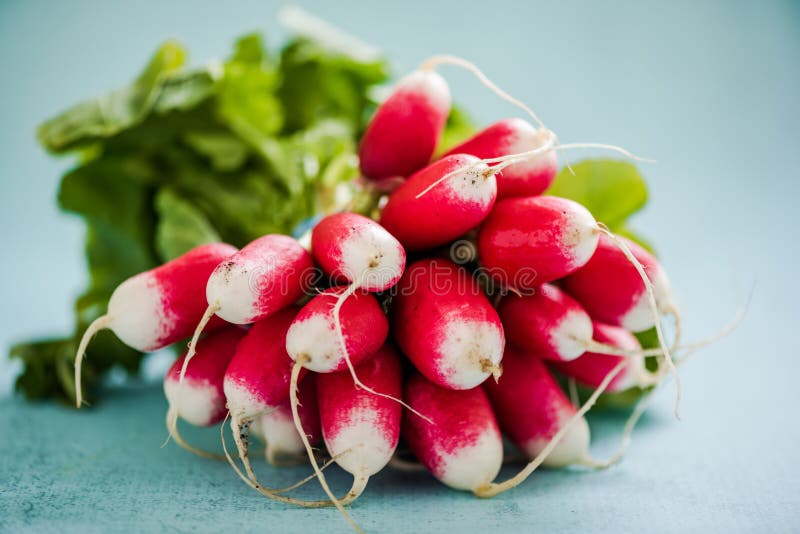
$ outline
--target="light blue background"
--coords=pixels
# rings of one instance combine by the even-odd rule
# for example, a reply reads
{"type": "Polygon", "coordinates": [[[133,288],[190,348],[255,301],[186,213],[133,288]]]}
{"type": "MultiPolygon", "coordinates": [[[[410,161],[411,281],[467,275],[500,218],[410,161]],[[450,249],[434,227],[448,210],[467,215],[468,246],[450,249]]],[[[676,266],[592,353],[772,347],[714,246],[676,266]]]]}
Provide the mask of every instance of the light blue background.
{"type": "MultiPolygon", "coordinates": [[[[610,531],[795,531],[800,529],[800,420],[795,390],[798,376],[798,173],[800,162],[800,2],[752,2],[416,2],[400,2],[302,2],[308,9],[387,51],[399,74],[414,68],[425,56],[445,51],[472,59],[508,91],[531,104],[563,141],[602,141],[618,144],[660,161],[643,167],[653,193],[648,209],[635,219],[636,227],[656,242],[684,309],[687,339],[701,338],[727,322],[744,300],[753,279],[758,282],[747,320],[734,334],[704,351],[682,371],[684,387],[683,421],[671,419],[672,388],[663,388],[623,464],[603,473],[541,472],[516,491],[486,502],[444,489],[427,477],[382,473],[352,512],[370,530],[549,531],[571,529],[610,531]]],[[[0,349],[33,335],[65,333],[71,328],[71,302],[84,283],[81,222],[55,211],[54,197],[59,176],[71,163],[47,157],[34,143],[34,126],[43,119],[81,99],[127,82],[161,40],[172,36],[188,44],[196,62],[227,53],[235,36],[251,29],[267,29],[274,44],[280,38],[274,16],[279,4],[262,0],[231,2],[131,2],[0,0],[0,242],[3,252],[0,264],[0,349]]],[[[18,400],[0,400],[0,530],[150,529],[188,531],[240,529],[274,532],[345,528],[334,511],[304,511],[271,504],[247,489],[222,465],[209,464],[172,446],[161,449],[164,403],[156,386],[120,390],[97,411],[77,414],[52,405],[27,406],[18,400]]],[[[454,96],[483,123],[516,113],[464,74],[447,69],[454,96]]],[[[598,455],[613,448],[616,417],[596,418],[598,455]]],[[[0,358],[0,391],[9,391],[14,367],[0,358]]],[[[264,471],[265,475],[289,483],[300,471],[264,471]]],[[[192,435],[212,446],[216,438],[211,431],[192,435]]],[[[343,489],[347,477],[333,477],[343,489]]]]}

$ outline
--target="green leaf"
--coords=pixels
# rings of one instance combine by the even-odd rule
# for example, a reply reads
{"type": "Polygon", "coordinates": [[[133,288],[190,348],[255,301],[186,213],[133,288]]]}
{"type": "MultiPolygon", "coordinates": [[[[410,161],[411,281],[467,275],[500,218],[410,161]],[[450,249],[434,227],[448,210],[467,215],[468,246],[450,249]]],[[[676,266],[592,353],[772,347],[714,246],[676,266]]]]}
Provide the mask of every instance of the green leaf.
{"type": "Polygon", "coordinates": [[[646,204],[648,194],[645,181],[635,166],[627,162],[603,159],[586,160],[572,166],[574,175],[566,168],[561,170],[547,194],[571,199],[580,203],[590,210],[597,220],[606,224],[610,229],[616,231],[633,214],[646,204]]]}
{"type": "Polygon", "coordinates": [[[278,91],[285,113],[285,129],[290,132],[307,128],[322,118],[335,118],[347,121],[354,132],[361,132],[366,124],[367,116],[374,104],[368,97],[368,88],[386,80],[388,71],[385,60],[361,61],[345,54],[333,53],[318,42],[301,38],[285,48],[281,56],[280,70],[282,74],[282,83],[278,91]]]}
{"type": "Polygon", "coordinates": [[[163,77],[181,67],[185,60],[185,52],[177,43],[167,42],[158,49],[144,70],[133,84],[79,104],[56,117],[47,121],[40,126],[37,135],[40,142],[44,147],[53,152],[61,152],[93,142],[99,139],[112,136],[142,120],[150,111],[157,99],[163,77]]]}
{"type": "Polygon", "coordinates": [[[175,192],[168,188],[161,188],[156,197],[156,207],[159,218],[156,230],[156,249],[161,260],[165,262],[178,257],[199,245],[221,241],[221,238],[204,214],[187,201],[178,196],[175,192]]]}

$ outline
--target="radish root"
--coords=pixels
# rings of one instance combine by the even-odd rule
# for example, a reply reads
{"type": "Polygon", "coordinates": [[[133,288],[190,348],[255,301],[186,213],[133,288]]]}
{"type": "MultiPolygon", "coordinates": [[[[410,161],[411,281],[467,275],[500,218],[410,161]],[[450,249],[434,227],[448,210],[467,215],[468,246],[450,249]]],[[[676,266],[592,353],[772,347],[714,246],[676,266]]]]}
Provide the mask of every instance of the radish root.
{"type": "Polygon", "coordinates": [[[196,353],[196,347],[203,330],[214,315],[221,307],[218,302],[209,306],[204,313],[194,332],[192,337],[188,345],[188,350],[182,366],[179,378],[179,384],[182,384],[190,361],[196,353]]]}
{"type": "Polygon", "coordinates": [[[419,69],[424,71],[433,70],[438,66],[443,65],[453,65],[465,69],[471,73],[484,85],[491,91],[502,99],[523,110],[535,121],[540,128],[546,129],[545,125],[534,111],[527,105],[515,98],[499,87],[486,76],[475,64],[457,56],[447,55],[436,55],[424,61],[419,69]]]}
{"type": "Polygon", "coordinates": [[[208,452],[193,446],[186,442],[180,433],[178,427],[178,411],[174,406],[170,406],[167,411],[166,418],[166,424],[169,435],[162,447],[166,445],[170,438],[181,447],[190,452],[198,456],[208,459],[224,461],[226,456],[216,453],[208,452]]]}
{"type": "Polygon", "coordinates": [[[331,503],[336,507],[351,527],[357,532],[364,532],[347,512],[343,504],[333,493],[328,484],[326,479],[319,466],[316,459],[307,435],[303,428],[298,409],[298,384],[299,374],[304,364],[309,361],[308,356],[299,355],[292,369],[290,387],[290,400],[293,419],[296,428],[300,436],[315,473],[323,489],[330,499],[331,503]]]}
{"type": "Polygon", "coordinates": [[[613,370],[609,372],[598,387],[576,413],[558,431],[551,439],[545,447],[526,467],[513,477],[501,483],[490,483],[475,489],[474,494],[481,498],[490,498],[514,488],[523,482],[538,468],[566,434],[594,405],[599,397],[607,388],[613,380],[623,369],[628,361],[622,359],[613,370]]]}
{"type": "Polygon", "coordinates": [[[680,419],[680,405],[682,390],[680,378],[670,352],[669,346],[666,341],[661,323],[661,317],[652,284],[643,267],[630,250],[628,246],[602,223],[598,223],[597,227],[599,231],[611,239],[634,267],[642,280],[644,285],[655,324],[654,324],[659,343],[663,352],[663,357],[668,370],[672,373],[675,379],[676,387],[676,396],[674,410],[676,418],[680,419]]]}
{"type": "Polygon", "coordinates": [[[355,281],[339,295],[332,311],[334,326],[342,354],[352,378],[356,387],[364,390],[372,394],[394,401],[429,423],[432,423],[431,419],[416,410],[400,399],[387,394],[379,392],[362,382],[358,377],[354,366],[350,358],[346,343],[344,336],[340,315],[340,310],[347,298],[351,296],[359,289],[361,285],[360,281],[355,281]]]}
{"type": "Polygon", "coordinates": [[[103,315],[94,320],[87,328],[79,343],[74,365],[75,369],[75,386],[76,408],[81,408],[83,404],[83,400],[81,382],[81,376],[82,364],[89,342],[99,331],[107,328],[113,321],[113,317],[107,315],[103,315]]]}

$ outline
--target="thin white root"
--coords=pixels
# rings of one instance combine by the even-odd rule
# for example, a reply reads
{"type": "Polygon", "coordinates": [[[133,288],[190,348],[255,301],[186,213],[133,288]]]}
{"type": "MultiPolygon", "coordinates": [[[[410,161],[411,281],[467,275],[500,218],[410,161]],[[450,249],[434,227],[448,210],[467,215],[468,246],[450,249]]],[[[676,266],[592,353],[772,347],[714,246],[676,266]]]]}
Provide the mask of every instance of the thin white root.
{"type": "Polygon", "coordinates": [[[193,334],[188,346],[188,350],[182,366],[179,378],[179,384],[182,384],[190,361],[196,353],[196,347],[203,330],[214,315],[220,308],[220,304],[216,303],[209,306],[204,313],[193,334]]]}
{"type": "Polygon", "coordinates": [[[475,489],[473,494],[482,498],[489,498],[514,488],[526,480],[544,461],[570,429],[593,407],[599,397],[607,388],[613,380],[623,369],[628,361],[622,360],[606,376],[598,387],[581,407],[558,431],[551,439],[542,451],[515,476],[501,483],[490,483],[475,489]]]}
{"type": "Polygon", "coordinates": [[[336,332],[343,357],[356,387],[364,390],[374,395],[391,400],[401,405],[427,422],[432,424],[432,420],[428,417],[422,414],[403,401],[391,395],[379,392],[364,383],[358,378],[355,367],[351,361],[344,336],[340,315],[340,310],[347,298],[353,295],[361,286],[361,282],[357,281],[351,284],[348,288],[339,295],[332,311],[334,326],[336,332]]]}
{"type": "MultiPolygon", "coordinates": [[[[312,506],[308,506],[306,501],[299,500],[284,496],[279,494],[287,492],[301,486],[316,477],[316,473],[286,488],[274,490],[253,482],[240,470],[227,448],[224,433],[224,429],[230,414],[229,412],[220,427],[220,437],[225,457],[232,468],[242,481],[253,490],[257,491],[266,497],[282,503],[296,505],[302,507],[320,507],[312,502],[312,506]]],[[[327,462],[320,469],[324,469],[332,463],[333,459],[327,462]]]]}
{"type": "Polygon", "coordinates": [[[648,163],[656,163],[656,160],[649,158],[640,157],[621,147],[614,145],[602,143],[576,143],[560,144],[560,143],[554,148],[559,151],[582,148],[597,148],[617,152],[633,160],[648,163]]]}
{"type": "Polygon", "coordinates": [[[249,461],[249,425],[251,421],[248,419],[235,416],[231,420],[231,431],[236,445],[240,460],[249,479],[256,485],[260,485],[249,461]]]}
{"type": "Polygon", "coordinates": [[[528,106],[512,96],[500,88],[493,82],[474,64],[460,57],[449,55],[436,55],[424,61],[420,68],[422,70],[432,70],[441,65],[453,65],[464,69],[475,75],[477,79],[491,91],[502,99],[523,110],[535,121],[540,128],[545,129],[546,127],[535,112],[528,106]]]}
{"type": "Polygon", "coordinates": [[[357,532],[363,533],[363,531],[347,512],[342,503],[333,493],[328,484],[326,479],[317,462],[307,434],[303,428],[298,409],[298,384],[299,374],[304,364],[308,362],[308,357],[301,356],[296,360],[292,369],[290,387],[290,400],[293,420],[321,486],[331,501],[336,507],[351,527],[357,532]]]}
{"type": "Polygon", "coordinates": [[[600,461],[587,457],[580,464],[594,469],[604,469],[613,466],[622,459],[632,440],[632,436],[636,425],[648,407],[653,395],[654,389],[647,393],[638,401],[636,406],[626,422],[621,439],[621,443],[619,448],[615,454],[605,461],[600,461]]]}
{"type": "Polygon", "coordinates": [[[75,370],[75,376],[74,374],[75,384],[76,408],[81,408],[83,404],[83,400],[81,382],[81,377],[82,363],[89,343],[93,336],[101,330],[105,329],[113,322],[113,318],[108,315],[103,315],[94,320],[87,328],[80,341],[76,355],[74,366],[75,370]]]}
{"type": "Polygon", "coordinates": [[[405,460],[394,454],[388,463],[389,467],[398,471],[407,472],[421,472],[426,470],[425,466],[421,462],[405,460]]]}
{"type": "Polygon", "coordinates": [[[639,275],[644,285],[652,314],[654,319],[656,332],[660,346],[663,351],[663,355],[668,370],[674,375],[676,386],[676,396],[674,410],[676,418],[680,419],[680,405],[682,389],[681,384],[680,377],[670,352],[669,346],[666,341],[661,323],[661,317],[652,284],[643,267],[632,253],[627,245],[612,232],[603,223],[598,223],[597,228],[604,234],[612,240],[634,267],[639,275]]]}
{"type": "Polygon", "coordinates": [[[166,420],[166,424],[169,436],[162,446],[166,445],[170,438],[181,447],[190,452],[198,456],[209,459],[221,461],[225,461],[225,456],[217,453],[208,452],[193,446],[186,442],[180,433],[178,427],[178,412],[175,407],[171,406],[167,409],[166,420]]]}
{"type": "MultiPolygon", "coordinates": [[[[608,344],[599,342],[595,340],[582,340],[578,342],[581,343],[587,352],[609,355],[632,357],[637,357],[660,356],[664,354],[662,348],[644,349],[632,350],[624,349],[608,344]]],[[[675,350],[674,345],[672,350],[675,350]]]]}
{"type": "Polygon", "coordinates": [[[571,404],[577,408],[579,405],[579,397],[577,388],[577,384],[575,379],[570,376],[567,380],[568,391],[571,404]]]}

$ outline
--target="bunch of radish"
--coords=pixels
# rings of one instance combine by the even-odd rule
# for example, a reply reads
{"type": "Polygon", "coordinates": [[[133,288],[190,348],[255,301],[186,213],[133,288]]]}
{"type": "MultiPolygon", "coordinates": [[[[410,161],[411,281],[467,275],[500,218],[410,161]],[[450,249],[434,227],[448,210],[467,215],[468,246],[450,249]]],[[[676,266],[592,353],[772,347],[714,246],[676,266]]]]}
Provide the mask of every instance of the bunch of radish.
{"type": "Polygon", "coordinates": [[[337,506],[355,528],[344,507],[362,494],[369,478],[388,466],[417,462],[446,486],[487,498],[518,485],[540,466],[607,466],[590,455],[590,428],[584,416],[602,393],[655,386],[676,369],[662,327],[662,317],[676,313],[665,271],[651,254],[631,241],[613,234],[582,205],[567,199],[544,195],[558,171],[557,140],[526,106],[537,125],[517,117],[501,120],[433,160],[451,105],[448,85],[435,67],[451,63],[469,68],[502,97],[519,105],[465,61],[444,56],[428,62],[402,80],[376,112],[362,138],[359,154],[362,174],[384,197],[376,219],[345,211],[323,217],[311,231],[308,247],[288,236],[267,235],[238,250],[224,244],[204,245],[169,263],[122,283],[112,297],[107,314],[88,329],[75,361],[80,406],[80,364],[88,341],[99,328],[111,328],[124,342],[140,350],[155,350],[189,338],[188,349],[165,377],[169,434],[177,443],[203,456],[220,456],[192,447],[178,433],[178,420],[203,427],[229,420],[242,469],[226,449],[227,458],[247,485],[273,499],[303,506],[337,506]],[[275,465],[309,461],[328,498],[320,501],[299,501],[259,481],[250,461],[250,436],[264,442],[267,460],[275,465]],[[323,445],[330,459],[353,476],[353,487],[340,497],[328,485],[316,452],[323,445]],[[495,480],[504,461],[503,435],[530,461],[517,475],[506,481],[495,480]],[[633,333],[655,329],[661,346],[644,351],[633,333]],[[580,407],[561,386],[571,381],[592,392],[580,407]],[[446,257],[456,244],[470,242],[470,257],[446,257]],[[644,364],[649,356],[659,364],[654,371],[644,364]]]}

